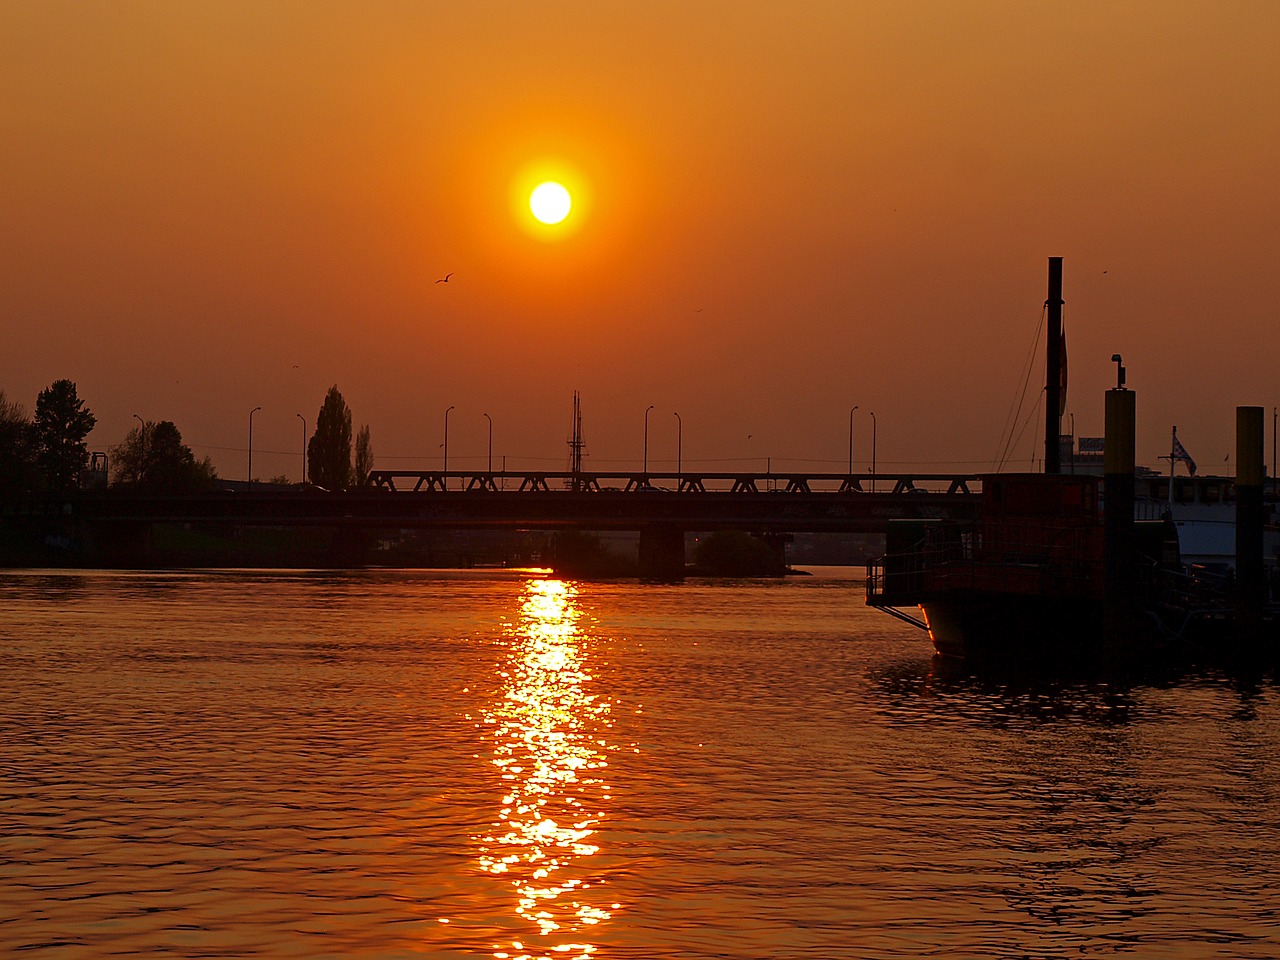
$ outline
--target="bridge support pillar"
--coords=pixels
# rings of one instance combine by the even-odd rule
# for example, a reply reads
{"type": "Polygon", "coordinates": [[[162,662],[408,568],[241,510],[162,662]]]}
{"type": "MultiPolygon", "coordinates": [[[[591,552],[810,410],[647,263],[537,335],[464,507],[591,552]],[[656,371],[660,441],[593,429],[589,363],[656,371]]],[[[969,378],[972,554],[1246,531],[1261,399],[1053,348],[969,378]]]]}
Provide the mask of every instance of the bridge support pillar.
{"type": "Polygon", "coordinates": [[[768,533],[759,535],[757,539],[768,547],[774,559],[776,568],[781,576],[787,570],[787,545],[793,541],[793,535],[789,534],[768,533]]]}
{"type": "Polygon", "coordinates": [[[639,574],[642,579],[677,580],[683,578],[685,571],[684,530],[680,527],[668,524],[652,524],[641,528],[639,540],[639,574]]]}
{"type": "Polygon", "coordinates": [[[329,548],[328,562],[335,568],[347,568],[363,566],[367,563],[369,548],[371,544],[371,533],[359,527],[339,527],[333,533],[329,548]]]}

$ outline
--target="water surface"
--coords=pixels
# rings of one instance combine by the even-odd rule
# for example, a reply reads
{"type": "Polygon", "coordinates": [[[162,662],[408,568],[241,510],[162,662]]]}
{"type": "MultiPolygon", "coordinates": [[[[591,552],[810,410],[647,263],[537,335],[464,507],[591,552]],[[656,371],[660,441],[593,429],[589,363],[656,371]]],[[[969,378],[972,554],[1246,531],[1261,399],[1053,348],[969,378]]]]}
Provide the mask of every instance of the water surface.
{"type": "Polygon", "coordinates": [[[935,664],[923,634],[863,607],[859,582],[826,574],[782,582],[574,583],[515,573],[27,572],[0,573],[0,955],[34,957],[501,958],[1273,958],[1280,954],[1280,758],[1274,678],[1207,674],[1120,678],[978,677],[935,664]]]}

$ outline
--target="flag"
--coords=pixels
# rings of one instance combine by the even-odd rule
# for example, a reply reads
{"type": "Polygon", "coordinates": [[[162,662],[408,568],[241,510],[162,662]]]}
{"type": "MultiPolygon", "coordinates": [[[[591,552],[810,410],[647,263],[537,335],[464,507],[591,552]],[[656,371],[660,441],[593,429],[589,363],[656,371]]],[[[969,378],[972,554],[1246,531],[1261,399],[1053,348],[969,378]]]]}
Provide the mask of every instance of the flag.
{"type": "Polygon", "coordinates": [[[1185,463],[1191,476],[1194,476],[1196,472],[1196,463],[1176,436],[1176,429],[1173,435],[1171,461],[1174,463],[1181,461],[1185,463]]]}

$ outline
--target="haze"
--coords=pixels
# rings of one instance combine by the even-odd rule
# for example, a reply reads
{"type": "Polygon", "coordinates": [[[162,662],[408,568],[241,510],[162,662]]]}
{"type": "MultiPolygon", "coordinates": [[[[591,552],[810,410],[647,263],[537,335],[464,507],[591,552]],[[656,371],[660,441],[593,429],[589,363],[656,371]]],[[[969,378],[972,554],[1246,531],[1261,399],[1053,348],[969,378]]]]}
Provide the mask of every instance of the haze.
{"type": "MultiPolygon", "coordinates": [[[[1078,435],[1101,435],[1103,391],[1115,381],[1110,355],[1122,353],[1138,398],[1140,462],[1168,452],[1171,424],[1204,472],[1233,471],[1235,404],[1277,405],[1275,287],[1280,157],[1280,6],[1272,3],[661,3],[71,3],[13,0],[0,7],[0,308],[5,322],[0,388],[31,410],[38,390],[67,376],[99,419],[89,447],[106,451],[142,418],[173,420],[198,456],[210,455],[224,477],[244,477],[249,411],[256,406],[254,473],[300,475],[301,413],[312,427],[326,388],[338,383],[359,424],[369,424],[380,469],[439,467],[445,409],[450,406],[450,467],[483,465],[492,415],[495,453],[513,468],[564,469],[573,390],[581,390],[589,466],[637,469],[648,404],[650,467],[673,468],[680,412],[685,468],[845,470],[850,408],[855,405],[855,469],[867,469],[874,410],[880,470],[990,470],[1041,319],[1047,257],[1063,256],[1071,383],[1067,410],[1078,435]],[[533,234],[512,210],[510,185],[528,165],[558,163],[576,177],[574,228],[555,240],[533,234]]],[[[1033,417],[1011,466],[1026,470],[1037,455],[1033,417]]]]}

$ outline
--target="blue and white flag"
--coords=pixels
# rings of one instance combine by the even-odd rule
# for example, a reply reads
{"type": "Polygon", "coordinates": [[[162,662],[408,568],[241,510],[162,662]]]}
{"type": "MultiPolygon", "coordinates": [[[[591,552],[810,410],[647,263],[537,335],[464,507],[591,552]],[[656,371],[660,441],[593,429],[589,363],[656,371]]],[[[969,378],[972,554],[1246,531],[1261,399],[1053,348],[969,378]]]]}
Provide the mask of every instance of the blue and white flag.
{"type": "Polygon", "coordinates": [[[1176,436],[1176,427],[1173,435],[1172,444],[1171,459],[1173,463],[1180,461],[1185,463],[1190,475],[1194,476],[1196,472],[1196,463],[1176,436]]]}

